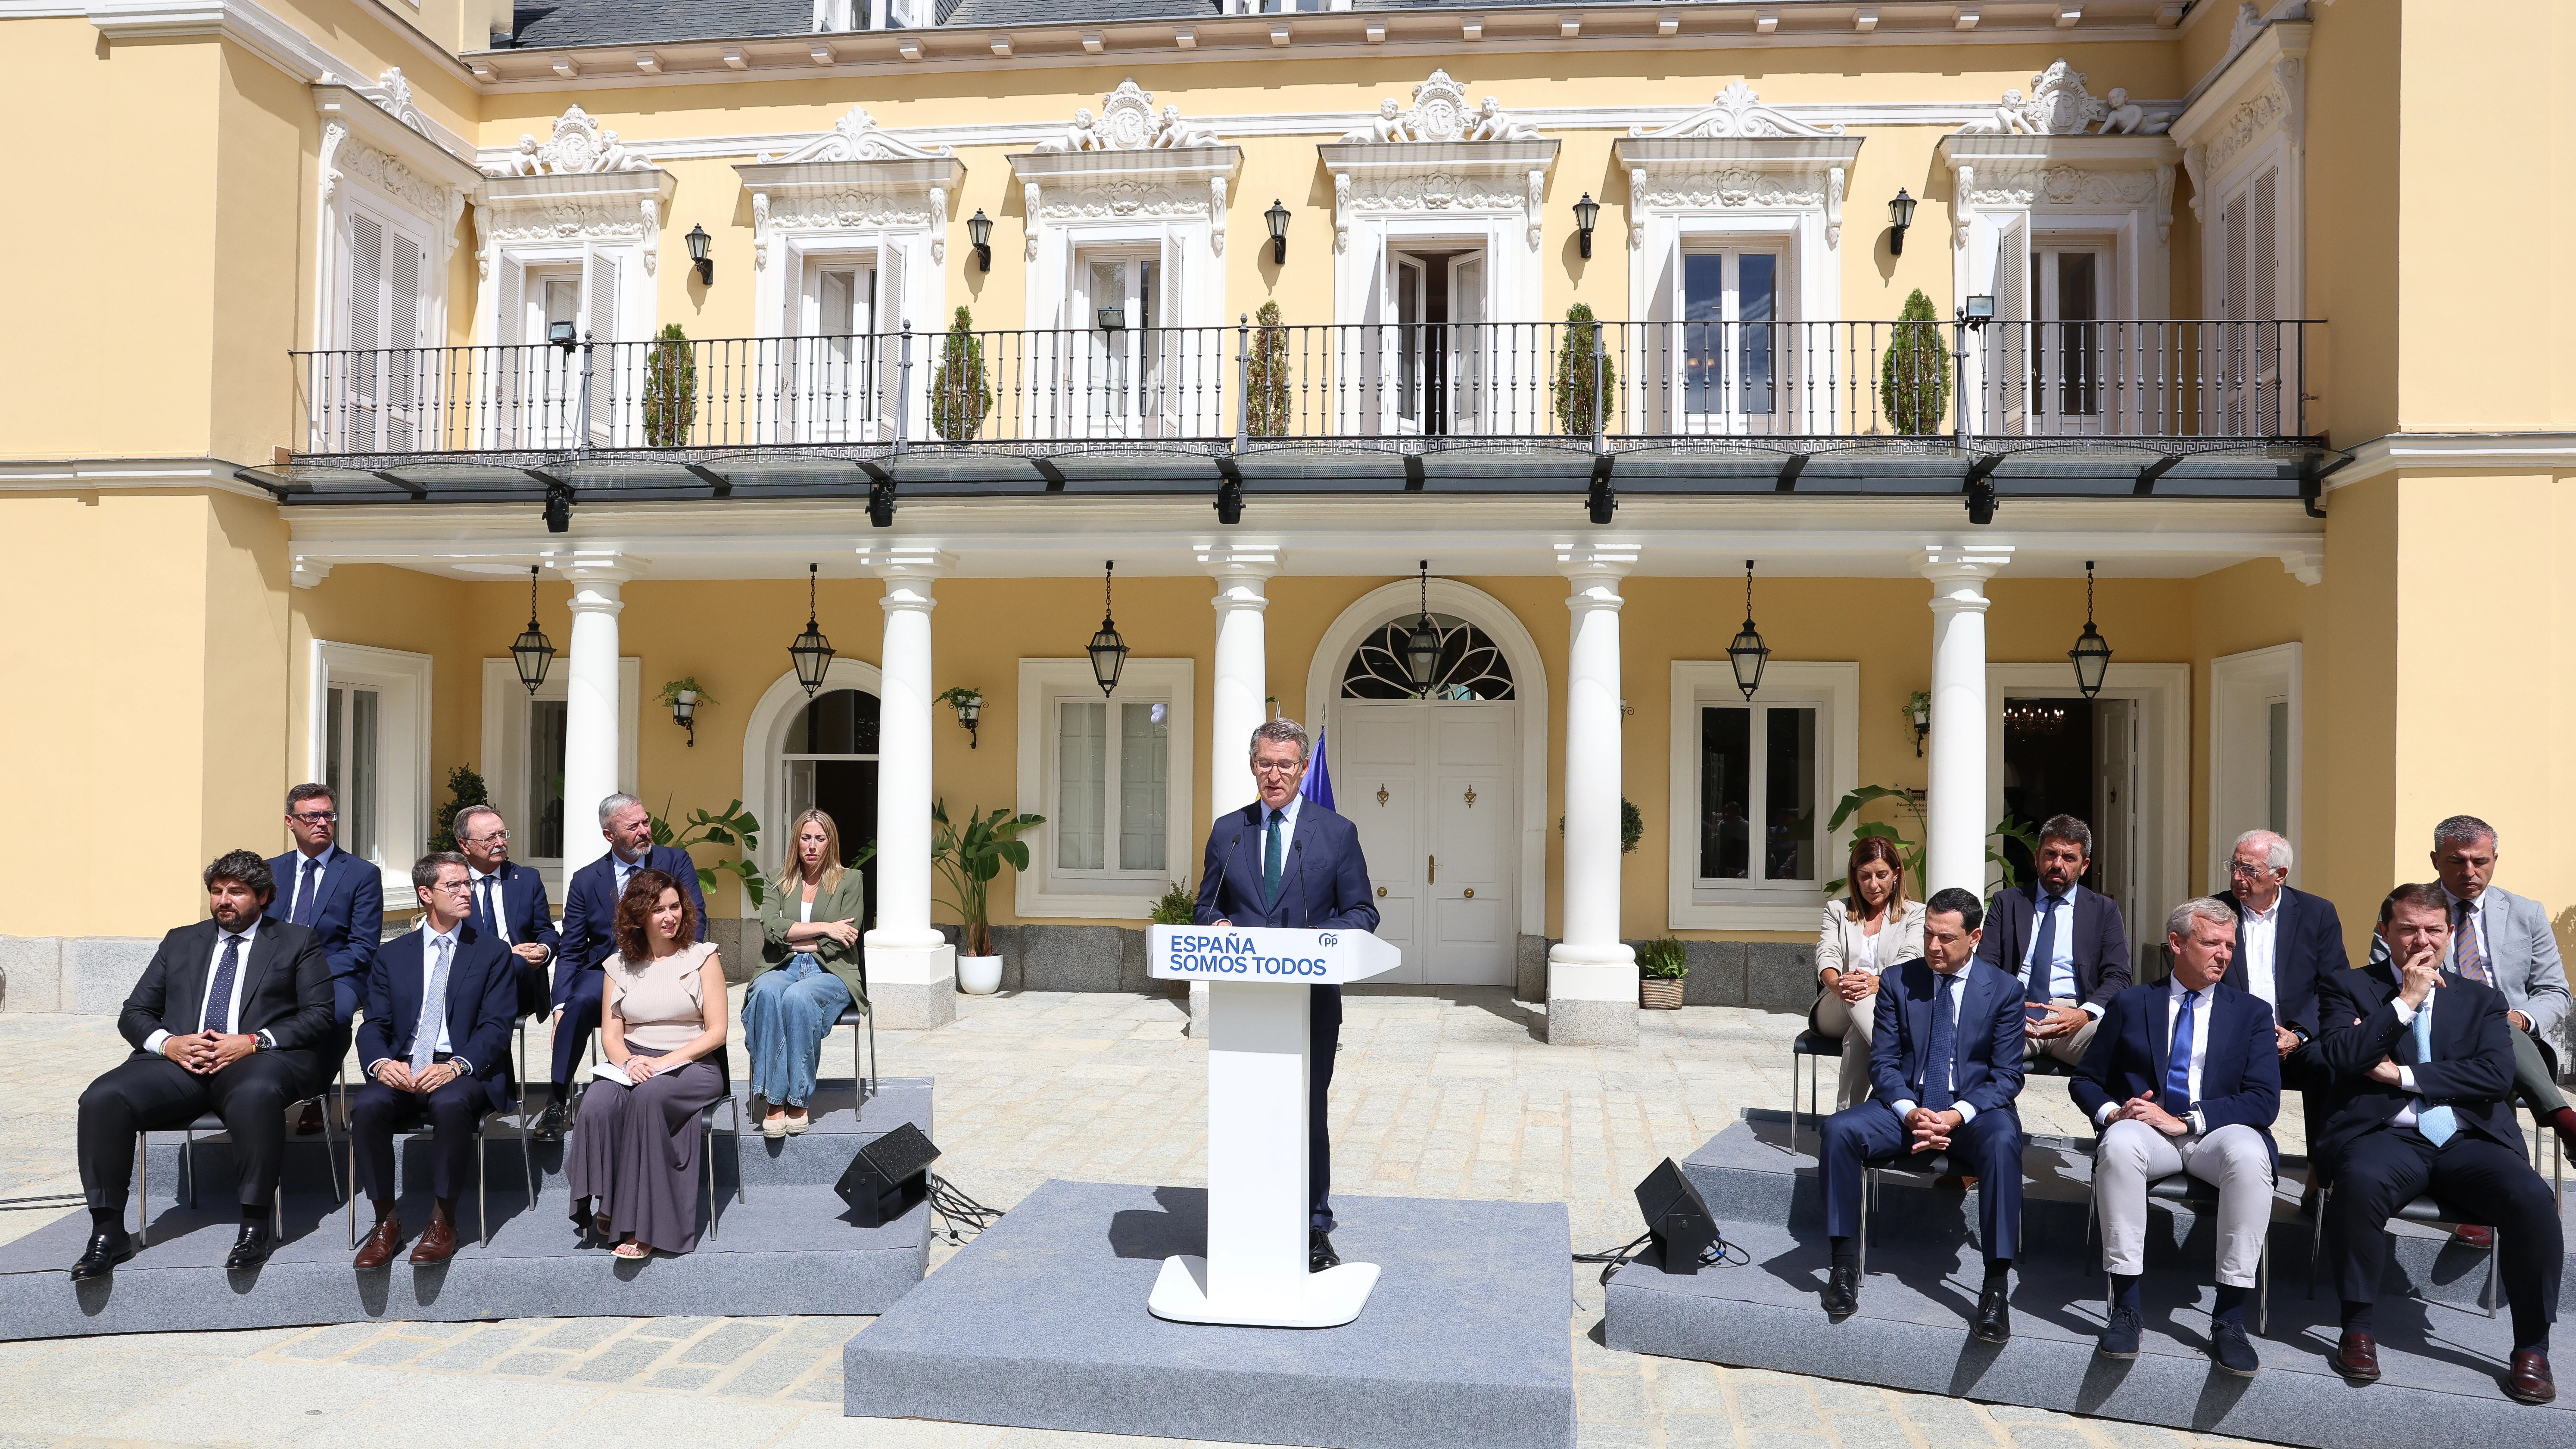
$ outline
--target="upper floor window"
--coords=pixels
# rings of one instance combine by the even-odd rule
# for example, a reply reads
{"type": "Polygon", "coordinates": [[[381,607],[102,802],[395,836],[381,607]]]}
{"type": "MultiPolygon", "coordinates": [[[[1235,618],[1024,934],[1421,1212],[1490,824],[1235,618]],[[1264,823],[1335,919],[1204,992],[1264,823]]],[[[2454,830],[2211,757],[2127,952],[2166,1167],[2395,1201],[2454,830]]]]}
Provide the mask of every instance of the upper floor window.
{"type": "Polygon", "coordinates": [[[843,31],[928,27],[939,23],[939,7],[934,0],[815,0],[813,28],[816,33],[843,31]]]}

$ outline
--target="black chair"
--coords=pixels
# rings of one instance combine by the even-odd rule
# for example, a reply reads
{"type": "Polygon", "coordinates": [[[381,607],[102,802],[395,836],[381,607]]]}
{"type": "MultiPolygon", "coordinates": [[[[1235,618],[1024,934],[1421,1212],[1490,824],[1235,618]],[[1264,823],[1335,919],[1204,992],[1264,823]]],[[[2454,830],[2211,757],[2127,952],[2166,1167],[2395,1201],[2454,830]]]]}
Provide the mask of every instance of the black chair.
{"type": "Polygon", "coordinates": [[[1812,1029],[1801,1032],[1792,1042],[1792,1093],[1789,1106],[1789,1148],[1793,1154],[1797,1149],[1799,1114],[1797,1103],[1797,1087],[1801,1061],[1808,1061],[1808,1117],[1821,1118],[1816,1106],[1822,1062],[1813,1059],[1830,1058],[1839,1061],[1844,1053],[1844,1042],[1812,1029]]]}
{"type": "Polygon", "coordinates": [[[702,1138],[701,1152],[707,1201],[707,1235],[711,1241],[717,1236],[717,1218],[713,1154],[714,1118],[718,1105],[729,1103],[733,1111],[733,1131],[737,1144],[737,1202],[747,1202],[747,1193],[742,1170],[742,1144],[744,1140],[743,1100],[729,1091],[703,1108],[700,1115],[702,1138]]]}
{"type": "Polygon", "coordinates": [[[872,1011],[855,1005],[844,1010],[832,1025],[836,1027],[847,1026],[851,1029],[854,1086],[858,1093],[857,1115],[863,1115],[865,1102],[878,1094],[877,1066],[878,1062],[872,1011]],[[861,1059],[861,1024],[865,1026],[865,1069],[863,1074],[861,1059]]]}
{"type": "MultiPolygon", "coordinates": [[[[2217,1187],[2185,1171],[2150,1180],[2147,1186],[2147,1200],[2187,1207],[2200,1214],[2215,1213],[2219,1200],[2217,1187]]],[[[2256,1335],[2262,1335],[2268,1328],[2268,1295],[2270,1280],[2269,1214],[2258,1261],[2256,1335]]],[[[2086,1243],[2094,1242],[2100,1215],[2098,1200],[2088,1191],[2086,1243]]],[[[2109,1304],[2108,1272],[2089,1262],[2087,1271],[2104,1271],[2106,1282],[2106,1314],[2109,1304]]],[[[2098,1137],[2093,1145],[2098,1149],[2098,1137]]]]}
{"type": "MultiPolygon", "coordinates": [[[[219,1114],[208,1112],[177,1129],[142,1129],[137,1133],[137,1246],[148,1246],[148,1146],[153,1131],[179,1130],[184,1133],[182,1174],[185,1182],[185,1206],[196,1207],[196,1173],[193,1163],[193,1151],[197,1135],[221,1133],[228,1130],[219,1114]]],[[[287,1103],[287,1111],[296,1111],[308,1103],[323,1103],[322,1119],[326,1162],[332,1175],[334,1196],[342,1195],[339,1162],[333,1142],[328,1102],[336,1092],[341,1102],[343,1132],[347,1127],[345,1083],[335,1074],[334,1088],[304,1096],[287,1103]]],[[[272,1208],[272,1231],[282,1239],[283,1167],[272,1208]]]]}

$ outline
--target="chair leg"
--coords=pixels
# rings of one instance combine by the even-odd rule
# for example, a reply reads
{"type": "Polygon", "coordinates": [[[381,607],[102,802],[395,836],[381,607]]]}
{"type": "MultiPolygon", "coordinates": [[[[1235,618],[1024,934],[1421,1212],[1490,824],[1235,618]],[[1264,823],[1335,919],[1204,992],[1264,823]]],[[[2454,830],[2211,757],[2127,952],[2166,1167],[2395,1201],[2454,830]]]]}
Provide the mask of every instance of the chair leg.
{"type": "Polygon", "coordinates": [[[488,1117],[477,1122],[477,1194],[478,1228],[482,1244],[487,1250],[490,1245],[490,1226],[488,1208],[488,1158],[489,1138],[483,1129],[488,1117]]]}
{"type": "Polygon", "coordinates": [[[2266,1233],[2258,1255],[2257,1312],[2257,1337],[2268,1333],[2268,1295],[2271,1276],[2270,1264],[2271,1260],[2270,1243],[2267,1223],[2266,1233]]]}
{"type": "Polygon", "coordinates": [[[735,1122],[734,1137],[736,1143],[737,1165],[737,1202],[747,1202],[747,1186],[743,1169],[744,1161],[742,1146],[744,1140],[744,1126],[743,1103],[741,1098],[729,1098],[732,1104],[735,1122]]]}
{"type": "Polygon", "coordinates": [[[1797,1151],[1799,1118],[1798,1095],[1800,1054],[1796,1052],[1793,1044],[1791,1093],[1789,1100],[1789,1151],[1794,1156],[1797,1151]]]}
{"type": "Polygon", "coordinates": [[[854,1020],[849,1024],[852,1053],[854,1097],[856,1101],[855,1116],[863,1118],[868,1092],[868,1081],[863,1063],[859,1021],[854,1020]]]}
{"type": "Polygon", "coordinates": [[[871,1097],[881,1094],[881,1058],[875,1036],[872,1008],[864,1014],[868,1046],[869,1071],[867,1093],[871,1097]]]}
{"type": "Polygon", "coordinates": [[[282,1215],[282,1180],[274,1190],[272,1217],[272,1235],[281,1240],[283,1236],[282,1215]]]}
{"type": "Polygon", "coordinates": [[[356,1196],[354,1149],[354,1131],[348,1133],[348,1161],[350,1188],[347,1198],[347,1217],[349,1244],[353,1251],[358,1245],[358,1236],[356,1229],[356,1196]]]}
{"type": "Polygon", "coordinates": [[[704,1177],[707,1208],[707,1236],[712,1241],[717,1235],[717,1214],[713,1171],[712,1112],[702,1117],[702,1157],[704,1161],[704,1177]]]}
{"type": "Polygon", "coordinates": [[[196,1205],[196,1176],[193,1165],[193,1127],[187,1129],[183,1145],[183,1159],[181,1167],[181,1175],[185,1184],[185,1206],[193,1210],[196,1205]]]}
{"type": "MultiPolygon", "coordinates": [[[[2308,1265],[2306,1297],[2313,1301],[2318,1274],[2323,1255],[2323,1224],[2329,1210],[2333,1186],[2329,1182],[2319,1189],[2316,1211],[2311,1223],[2311,1239],[2308,1265]]],[[[2315,1169],[2313,1164],[2310,1169],[2312,1179],[2315,1169]]]]}
{"type": "Polygon", "coordinates": [[[2487,1275],[2483,1293],[2483,1303],[2487,1316],[2492,1319],[2498,1316],[2497,1289],[2497,1262],[2500,1252],[2500,1242],[2490,1245],[2488,1250],[2489,1262],[2487,1275]]]}
{"type": "Polygon", "coordinates": [[[137,1220],[136,1235],[139,1246],[148,1246],[148,1132],[137,1131],[137,1220]]]}
{"type": "MultiPolygon", "coordinates": [[[[322,1104],[323,1129],[325,1138],[326,1160],[330,1173],[335,1197],[341,1194],[340,1165],[330,1121],[329,1104],[326,1099],[322,1104]]],[[[350,1196],[354,1197],[353,1187],[350,1196]]]]}
{"type": "Polygon", "coordinates": [[[1867,1277],[1867,1253],[1874,1233],[1873,1210],[1877,1184],[1875,1170],[1863,1167],[1864,1177],[1859,1240],[1856,1246],[1856,1268],[1859,1276],[1867,1277]]]}
{"type": "Polygon", "coordinates": [[[529,1200],[529,1205],[532,1211],[536,1203],[538,1180],[533,1165],[533,1156],[529,1141],[530,1134],[522,1097],[522,1108],[518,1125],[523,1159],[523,1188],[529,1200]]]}

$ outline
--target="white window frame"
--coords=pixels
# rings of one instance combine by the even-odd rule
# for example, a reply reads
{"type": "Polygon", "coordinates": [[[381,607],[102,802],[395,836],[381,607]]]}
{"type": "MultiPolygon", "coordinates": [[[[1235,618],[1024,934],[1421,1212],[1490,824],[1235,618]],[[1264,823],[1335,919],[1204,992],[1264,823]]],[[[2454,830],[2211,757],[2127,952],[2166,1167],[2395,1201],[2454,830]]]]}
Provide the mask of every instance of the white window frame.
{"type": "MultiPolygon", "coordinates": [[[[1175,881],[1196,881],[1204,839],[1194,794],[1195,660],[1130,658],[1125,664],[1114,701],[1167,703],[1166,870],[1160,872],[1058,871],[1052,822],[1028,832],[1031,866],[1014,877],[1014,912],[1020,919],[1075,918],[1143,920],[1175,881]]],[[[1017,723],[1017,810],[1051,817],[1056,788],[1057,706],[1063,702],[1099,700],[1100,694],[1088,658],[1019,660],[1017,723]]]]}
{"type": "MultiPolygon", "coordinates": [[[[530,702],[567,699],[570,670],[559,660],[533,694],[520,681],[515,660],[505,657],[482,660],[481,758],[488,796],[512,829],[514,846],[528,839],[526,762],[530,702]]],[[[619,744],[618,789],[633,794],[639,787],[637,756],[641,658],[630,656],[619,659],[619,744]]],[[[552,902],[564,901],[562,858],[536,858],[515,854],[514,859],[543,873],[552,902]]],[[[585,819],[573,801],[566,801],[566,838],[570,840],[585,819]]]]}
{"type": "Polygon", "coordinates": [[[376,690],[379,694],[377,756],[377,848],[373,858],[390,899],[408,900],[411,867],[425,843],[432,814],[431,715],[433,664],[431,655],[313,639],[308,670],[308,745],[305,779],[326,779],[328,691],[335,685],[376,690]]]}
{"type": "Polygon", "coordinates": [[[1677,929],[1734,930],[1813,930],[1821,918],[1823,883],[1836,875],[1851,832],[1824,829],[1835,803],[1859,784],[1859,664],[1845,661],[1773,661],[1764,670],[1761,687],[1749,702],[1737,685],[1729,661],[1674,660],[1671,666],[1671,749],[1668,808],[1668,926],[1677,929]],[[1715,882],[1698,877],[1700,789],[1699,710],[1704,706],[1749,705],[1787,705],[1818,708],[1818,878],[1815,883],[1715,882]]]}
{"type": "MultiPolygon", "coordinates": [[[[375,223],[383,234],[402,237],[421,252],[421,272],[415,303],[415,331],[419,341],[403,346],[432,347],[444,343],[447,287],[447,275],[434,225],[428,218],[398,206],[372,188],[352,183],[337,216],[334,234],[334,297],[328,313],[319,321],[327,339],[324,350],[346,350],[355,347],[349,332],[349,307],[353,300],[354,226],[360,215],[375,223]]],[[[396,346],[379,340],[379,348],[396,346]]]]}
{"type": "Polygon", "coordinates": [[[2227,871],[2235,839],[2249,829],[2269,828],[2269,707],[2285,701],[2288,711],[2287,829],[2282,832],[2293,846],[2292,883],[2297,883],[2301,836],[2303,770],[2302,644],[2292,642],[2210,660],[2207,877],[2209,894],[2222,894],[2232,885],[2227,871]]]}

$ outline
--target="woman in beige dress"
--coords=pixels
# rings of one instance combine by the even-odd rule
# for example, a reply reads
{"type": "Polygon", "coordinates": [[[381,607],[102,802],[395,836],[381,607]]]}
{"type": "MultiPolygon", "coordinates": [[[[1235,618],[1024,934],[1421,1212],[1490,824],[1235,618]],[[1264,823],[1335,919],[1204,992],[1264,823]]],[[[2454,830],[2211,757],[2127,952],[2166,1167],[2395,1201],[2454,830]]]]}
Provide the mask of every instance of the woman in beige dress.
{"type": "Polygon", "coordinates": [[[617,1257],[641,1260],[656,1250],[687,1252],[694,1248],[702,1227],[698,1208],[702,1111],[730,1090],[725,1058],[727,999],[722,964],[713,943],[697,941],[698,924],[676,879],[648,868],[634,873],[615,913],[616,956],[605,962],[606,988],[601,1024],[605,1055],[633,1081],[631,1087],[603,1077],[586,1088],[566,1155],[574,1221],[614,1243],[617,1257]]]}
{"type": "Polygon", "coordinates": [[[1816,957],[1820,990],[1810,1018],[1815,1031],[1844,1042],[1836,1110],[1846,1109],[1871,1096],[1869,1061],[1880,973],[1899,961],[1924,955],[1924,906],[1904,899],[1902,866],[1894,842],[1882,837],[1863,837],[1853,842],[1846,877],[1850,895],[1826,903],[1816,957]]]}

